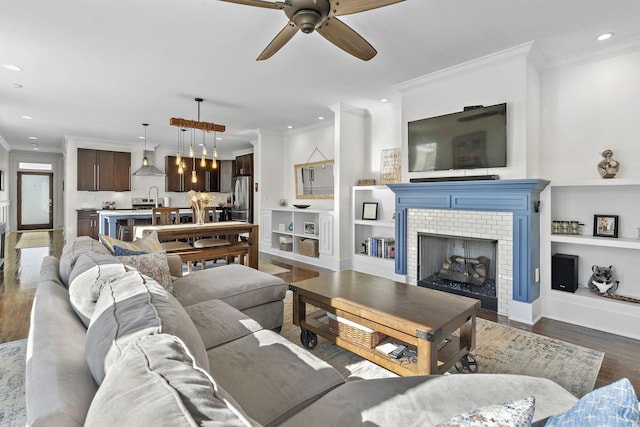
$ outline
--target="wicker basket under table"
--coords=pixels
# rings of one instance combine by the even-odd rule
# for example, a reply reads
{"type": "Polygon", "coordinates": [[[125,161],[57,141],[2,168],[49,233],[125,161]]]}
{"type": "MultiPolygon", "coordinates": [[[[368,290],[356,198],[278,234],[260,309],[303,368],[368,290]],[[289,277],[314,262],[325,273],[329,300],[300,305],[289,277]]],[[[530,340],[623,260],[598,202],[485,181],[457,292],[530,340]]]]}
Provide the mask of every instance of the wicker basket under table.
{"type": "Polygon", "coordinates": [[[375,347],[388,337],[381,333],[359,325],[351,325],[347,323],[342,319],[338,318],[330,313],[327,313],[329,320],[329,331],[338,336],[355,344],[357,344],[370,349],[375,347]]]}

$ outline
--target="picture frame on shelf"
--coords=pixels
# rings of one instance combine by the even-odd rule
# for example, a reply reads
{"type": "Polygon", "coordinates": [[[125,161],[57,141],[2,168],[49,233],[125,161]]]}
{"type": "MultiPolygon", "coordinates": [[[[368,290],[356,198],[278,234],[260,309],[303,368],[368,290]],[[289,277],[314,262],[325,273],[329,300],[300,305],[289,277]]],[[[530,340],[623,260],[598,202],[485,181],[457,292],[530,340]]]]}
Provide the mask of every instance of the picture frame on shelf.
{"type": "Polygon", "coordinates": [[[616,238],[618,237],[619,223],[619,219],[617,215],[594,214],[594,220],[593,237],[607,237],[616,238]]]}
{"type": "Polygon", "coordinates": [[[311,235],[315,236],[316,233],[315,232],[316,227],[314,222],[304,222],[304,229],[303,231],[305,235],[311,235]]]}
{"type": "Polygon", "coordinates": [[[378,203],[376,202],[364,202],[363,205],[362,216],[362,220],[377,220],[378,214],[378,203]]]}

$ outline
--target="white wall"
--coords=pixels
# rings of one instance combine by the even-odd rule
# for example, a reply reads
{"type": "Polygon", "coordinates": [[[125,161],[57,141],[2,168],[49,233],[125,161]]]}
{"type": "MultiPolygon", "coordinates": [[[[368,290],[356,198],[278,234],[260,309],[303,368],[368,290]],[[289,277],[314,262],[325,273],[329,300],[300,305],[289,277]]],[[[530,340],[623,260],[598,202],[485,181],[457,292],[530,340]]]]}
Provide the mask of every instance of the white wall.
{"type": "Polygon", "coordinates": [[[640,51],[633,52],[542,75],[541,140],[541,174],[548,179],[600,178],[595,167],[602,158],[600,153],[606,149],[612,149],[616,160],[621,164],[617,178],[640,178],[640,139],[638,126],[640,109],[640,51]]]}

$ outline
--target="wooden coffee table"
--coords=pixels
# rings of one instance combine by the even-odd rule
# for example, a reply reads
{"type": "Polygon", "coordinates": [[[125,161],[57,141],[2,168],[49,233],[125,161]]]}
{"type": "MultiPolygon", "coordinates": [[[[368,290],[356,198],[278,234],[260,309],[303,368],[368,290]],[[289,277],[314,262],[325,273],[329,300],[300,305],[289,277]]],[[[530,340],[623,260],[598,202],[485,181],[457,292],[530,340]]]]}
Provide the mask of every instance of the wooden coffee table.
{"type": "Polygon", "coordinates": [[[289,287],[293,292],[293,323],[301,328],[301,342],[308,348],[316,347],[318,335],[358,355],[402,376],[441,374],[447,371],[475,348],[476,312],[481,303],[474,299],[392,281],[384,278],[348,270],[344,270],[299,282],[289,287]],[[411,362],[406,359],[393,359],[384,353],[330,332],[328,325],[318,320],[318,313],[307,313],[307,304],[386,335],[394,342],[404,343],[417,352],[417,361],[411,362]]]}

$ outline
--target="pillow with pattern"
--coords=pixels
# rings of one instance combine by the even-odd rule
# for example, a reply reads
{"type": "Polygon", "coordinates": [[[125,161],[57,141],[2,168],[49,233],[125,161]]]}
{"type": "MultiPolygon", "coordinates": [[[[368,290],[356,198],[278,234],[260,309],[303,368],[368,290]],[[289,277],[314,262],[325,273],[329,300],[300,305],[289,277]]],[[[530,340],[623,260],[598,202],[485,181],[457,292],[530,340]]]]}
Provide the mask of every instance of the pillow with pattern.
{"type": "Polygon", "coordinates": [[[559,426],[568,427],[596,426],[619,427],[635,427],[640,426],[640,414],[638,408],[638,399],[631,383],[626,377],[611,384],[592,391],[584,396],[568,411],[562,414],[550,417],[545,425],[551,427],[559,426]]]}
{"type": "Polygon", "coordinates": [[[168,261],[166,256],[166,252],[161,251],[134,255],[125,255],[116,257],[120,262],[137,270],[142,274],[152,278],[161,285],[169,292],[173,294],[173,282],[170,273],[168,261]]]}
{"type": "Polygon", "coordinates": [[[516,427],[526,427],[531,426],[531,422],[535,411],[535,399],[533,395],[525,399],[518,400],[482,407],[454,417],[447,422],[439,424],[435,427],[501,427],[505,426],[516,427]]]}

